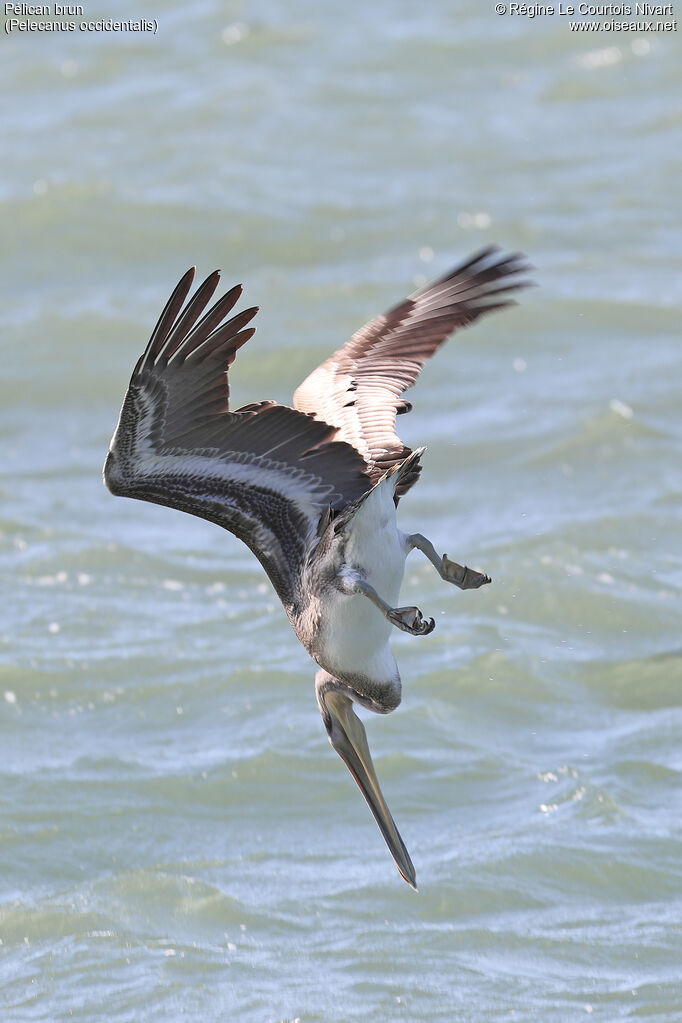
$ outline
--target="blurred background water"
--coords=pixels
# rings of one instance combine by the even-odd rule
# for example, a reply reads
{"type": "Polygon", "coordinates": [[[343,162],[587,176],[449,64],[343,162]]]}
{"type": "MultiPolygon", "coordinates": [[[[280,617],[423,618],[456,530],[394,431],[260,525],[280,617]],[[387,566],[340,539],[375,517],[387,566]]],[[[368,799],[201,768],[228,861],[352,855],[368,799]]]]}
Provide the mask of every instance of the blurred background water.
{"type": "Polygon", "coordinates": [[[0,67],[2,248],[0,711],[0,1016],[7,1021],[468,1021],[679,1020],[682,1016],[681,853],[682,562],[679,147],[681,66],[678,33],[571,33],[566,18],[496,16],[492,4],[377,2],[343,7],[304,0],[91,2],[84,18],[157,18],[158,34],[86,32],[5,36],[0,67]],[[232,377],[235,404],[269,396],[287,402],[300,379],[359,325],[475,249],[494,241],[529,254],[540,289],[522,294],[520,307],[460,333],[426,369],[400,426],[406,443],[429,445],[422,481],[401,506],[401,525],[426,533],[441,551],[489,570],[495,584],[472,594],[446,587],[418,554],[410,560],[402,594],[438,620],[430,638],[394,637],[405,690],[398,712],[366,722],[383,788],[418,870],[418,896],[400,880],[357,789],[328,744],[313,697],[313,671],[255,558],[219,528],[166,510],[110,497],[99,474],[130,371],[171,288],[190,264],[246,284],[246,304],[261,303],[257,336],[240,354],[232,377]]]}

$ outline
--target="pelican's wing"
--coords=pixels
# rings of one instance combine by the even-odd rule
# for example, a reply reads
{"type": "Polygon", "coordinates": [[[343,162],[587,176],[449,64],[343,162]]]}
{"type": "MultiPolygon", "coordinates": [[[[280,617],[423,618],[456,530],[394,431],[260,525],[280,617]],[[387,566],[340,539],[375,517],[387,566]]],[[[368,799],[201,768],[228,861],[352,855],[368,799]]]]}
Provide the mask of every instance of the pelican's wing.
{"type": "Polygon", "coordinates": [[[105,485],[115,494],[171,506],[218,523],[246,542],[262,563],[286,606],[294,606],[300,566],[313,541],[322,513],[330,507],[341,508],[370,488],[362,457],[348,444],[334,440],[338,432],[334,427],[295,410],[270,402],[262,402],[229,412],[227,371],[238,349],[254,334],[254,328],[244,329],[258,309],[248,309],[223,322],[242,292],[237,285],[199,319],[217,286],[220,274],[212,273],[183,309],[195,272],[190,270],[176,287],[133,374],[104,468],[105,485]]]}
{"type": "MultiPolygon", "coordinates": [[[[340,428],[339,437],[353,445],[364,457],[373,482],[410,453],[396,433],[396,415],[410,410],[411,404],[402,398],[404,391],[414,384],[424,364],[455,329],[471,324],[481,315],[515,304],[508,294],[529,284],[518,276],[530,269],[520,254],[503,256],[496,247],[488,247],[438,280],[427,285],[387,312],[366,324],[302,383],[294,394],[294,407],[340,428]]],[[[397,491],[403,494],[417,477],[414,473],[397,491]]]]}

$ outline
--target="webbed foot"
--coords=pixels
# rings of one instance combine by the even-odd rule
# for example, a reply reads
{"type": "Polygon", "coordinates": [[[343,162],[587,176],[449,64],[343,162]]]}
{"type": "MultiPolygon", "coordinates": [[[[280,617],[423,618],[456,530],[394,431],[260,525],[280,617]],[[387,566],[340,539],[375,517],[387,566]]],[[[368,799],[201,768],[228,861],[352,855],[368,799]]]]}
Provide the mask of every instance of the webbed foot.
{"type": "Polygon", "coordinates": [[[478,572],[452,561],[444,554],[442,558],[442,562],[441,575],[443,579],[452,583],[462,589],[472,589],[480,587],[491,582],[491,577],[486,574],[478,572]]]}
{"type": "Polygon", "coordinates": [[[421,611],[415,606],[398,608],[392,608],[388,611],[386,616],[389,621],[401,630],[417,636],[429,634],[435,627],[435,622],[433,618],[427,620],[423,618],[421,611]]]}

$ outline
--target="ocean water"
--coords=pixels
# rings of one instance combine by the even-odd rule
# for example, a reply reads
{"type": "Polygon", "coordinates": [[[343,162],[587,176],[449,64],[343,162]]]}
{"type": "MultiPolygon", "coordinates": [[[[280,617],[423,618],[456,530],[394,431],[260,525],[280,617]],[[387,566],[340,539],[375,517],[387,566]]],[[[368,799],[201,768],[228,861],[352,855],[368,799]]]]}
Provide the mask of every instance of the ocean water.
{"type": "Polygon", "coordinates": [[[2,369],[0,388],[0,1017],[3,1021],[325,1023],[360,1021],[679,1021],[682,1017],[682,559],[679,144],[680,32],[570,31],[569,17],[497,15],[491,3],[324,3],[89,1],[80,20],[157,18],[158,32],[11,32],[3,41],[0,100],[2,132],[2,369]],[[189,265],[244,283],[246,304],[261,303],[257,335],[240,353],[231,375],[234,404],[267,397],[288,401],[301,378],[367,319],[491,241],[529,255],[538,285],[509,310],[458,334],[425,370],[400,425],[406,443],[428,445],[421,482],[400,505],[400,525],[429,535],[438,549],[491,573],[494,585],[465,594],[444,584],[418,552],[409,561],[402,596],[438,621],[430,637],[395,636],[404,702],[391,716],[365,719],[385,795],[417,868],[419,895],[402,883],[353,780],[327,743],[313,693],[314,666],[299,646],[259,564],[232,536],[198,519],[110,496],[99,475],[130,371],[172,286],[189,265]]]}

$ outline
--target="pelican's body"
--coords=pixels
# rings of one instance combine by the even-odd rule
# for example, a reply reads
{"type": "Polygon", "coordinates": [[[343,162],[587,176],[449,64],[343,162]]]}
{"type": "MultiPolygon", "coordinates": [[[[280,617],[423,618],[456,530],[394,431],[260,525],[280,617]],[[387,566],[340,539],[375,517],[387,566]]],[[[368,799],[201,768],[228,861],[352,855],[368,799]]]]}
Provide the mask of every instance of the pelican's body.
{"type": "Polygon", "coordinates": [[[398,529],[393,479],[389,477],[376,485],[350,520],[347,530],[335,535],[331,529],[318,556],[311,560],[303,583],[312,595],[309,607],[317,622],[313,628],[307,611],[300,623],[294,618],[293,625],[300,640],[317,663],[339,679],[350,682],[361,674],[385,684],[399,678],[397,665],[389,644],[392,627],[383,614],[360,593],[348,593],[339,588],[337,579],[343,580],[349,569],[362,572],[367,581],[392,606],[397,605],[408,550],[407,537],[398,529]]]}
{"type": "Polygon", "coordinates": [[[330,741],[357,780],[403,877],[416,888],[415,870],[379,788],[363,726],[352,710],[354,703],[384,714],[400,704],[401,680],[389,641],[393,626],[414,635],[427,635],[435,626],[415,606],[397,607],[407,554],[416,547],[430,560],[443,579],[467,590],[490,582],[490,578],[439,555],[425,536],[401,532],[396,515],[397,502],[418,479],[423,448],[410,452],[395,432],[396,416],[411,409],[401,395],[416,379],[424,363],[451,333],[482,315],[511,304],[507,293],[527,284],[517,276],[527,268],[519,256],[501,257],[489,248],[363,327],[298,387],[292,408],[264,400],[231,412],[227,371],[239,349],[255,332],[246,326],[257,310],[251,308],[223,322],[242,292],[236,286],[200,318],[218,284],[218,272],[211,275],[185,306],[195,271],[188,271],[175,289],[134,371],[104,468],[105,483],[113,493],[171,506],[216,522],[243,540],[260,560],[280,598],[298,638],[317,663],[316,696],[330,741]]]}

